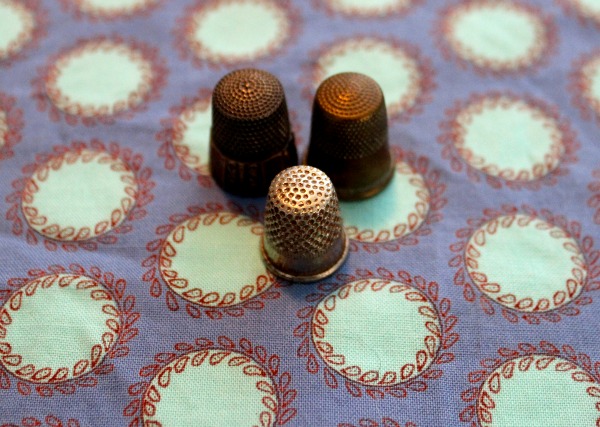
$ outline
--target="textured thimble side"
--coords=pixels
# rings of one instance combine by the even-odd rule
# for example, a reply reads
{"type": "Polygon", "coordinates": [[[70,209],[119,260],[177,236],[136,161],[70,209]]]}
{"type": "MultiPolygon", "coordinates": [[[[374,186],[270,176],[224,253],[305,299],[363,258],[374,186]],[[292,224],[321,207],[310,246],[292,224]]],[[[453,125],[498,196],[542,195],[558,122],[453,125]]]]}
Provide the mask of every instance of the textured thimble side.
{"type": "Polygon", "coordinates": [[[214,180],[225,191],[242,196],[265,196],[272,178],[282,170],[296,164],[298,160],[283,87],[277,78],[265,71],[254,69],[240,69],[232,72],[223,77],[217,84],[212,94],[212,120],[210,150],[210,169],[214,180]]]}
{"type": "Polygon", "coordinates": [[[322,170],[331,178],[340,199],[345,200],[365,199],[382,191],[393,176],[393,165],[388,142],[387,114],[383,92],[377,83],[365,74],[347,72],[334,75],[322,82],[318,89],[314,99],[310,141],[306,163],[322,170]]]}
{"type": "Polygon", "coordinates": [[[270,185],[266,203],[262,249],[266,265],[272,273],[287,280],[299,282],[312,282],[333,274],[344,262],[348,252],[348,244],[340,212],[337,196],[331,181],[324,172],[310,166],[295,166],[287,169],[278,174],[270,185]]]}

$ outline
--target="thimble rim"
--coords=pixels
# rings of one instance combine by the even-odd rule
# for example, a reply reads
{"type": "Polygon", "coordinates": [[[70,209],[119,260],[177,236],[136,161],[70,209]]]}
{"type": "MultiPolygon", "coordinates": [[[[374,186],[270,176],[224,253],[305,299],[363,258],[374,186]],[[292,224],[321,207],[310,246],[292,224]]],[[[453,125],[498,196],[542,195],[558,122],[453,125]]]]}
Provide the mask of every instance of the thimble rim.
{"type": "Polygon", "coordinates": [[[291,274],[284,271],[277,267],[271,260],[265,248],[264,241],[265,241],[264,236],[261,240],[261,250],[263,261],[267,269],[276,276],[285,280],[298,283],[312,283],[321,280],[330,276],[338,270],[346,261],[349,253],[349,239],[342,227],[343,237],[343,247],[342,252],[338,260],[332,265],[322,272],[307,275],[295,274],[291,274]]]}

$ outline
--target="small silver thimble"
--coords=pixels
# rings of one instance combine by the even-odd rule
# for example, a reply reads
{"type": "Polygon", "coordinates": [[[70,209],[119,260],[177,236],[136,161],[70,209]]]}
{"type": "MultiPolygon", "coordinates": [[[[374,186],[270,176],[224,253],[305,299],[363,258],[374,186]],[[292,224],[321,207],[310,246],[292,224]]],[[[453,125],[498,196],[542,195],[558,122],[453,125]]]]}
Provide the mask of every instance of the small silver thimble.
{"type": "Polygon", "coordinates": [[[330,177],[341,200],[355,200],[371,197],[383,190],[392,178],[394,168],[389,148],[387,116],[383,92],[377,83],[371,78],[363,74],[348,72],[334,75],[321,82],[314,99],[310,141],[306,163],[321,169],[330,177]]]}
{"type": "Polygon", "coordinates": [[[344,262],[348,253],[348,243],[340,213],[338,199],[332,183],[325,173],[318,169],[310,166],[295,166],[282,171],[273,180],[268,191],[264,223],[265,230],[262,242],[262,251],[266,266],[276,276],[295,282],[313,282],[333,274],[344,262]]]}
{"type": "Polygon", "coordinates": [[[266,195],[271,181],[277,173],[286,168],[298,164],[297,154],[283,87],[277,78],[266,71],[255,69],[242,69],[233,71],[226,75],[217,83],[212,96],[212,120],[210,150],[210,164],[211,174],[216,183],[225,191],[241,196],[253,197],[266,195]]]}

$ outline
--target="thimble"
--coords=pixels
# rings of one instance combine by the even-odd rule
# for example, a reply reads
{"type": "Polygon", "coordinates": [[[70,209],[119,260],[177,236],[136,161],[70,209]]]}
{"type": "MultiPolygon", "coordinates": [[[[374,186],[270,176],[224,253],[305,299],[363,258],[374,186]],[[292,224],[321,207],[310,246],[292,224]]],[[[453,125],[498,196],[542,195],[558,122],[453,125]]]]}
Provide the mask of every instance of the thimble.
{"type": "Polygon", "coordinates": [[[348,72],[334,75],[322,82],[318,89],[314,99],[310,141],[306,163],[322,170],[330,177],[341,200],[354,200],[368,198],[382,191],[393,176],[393,165],[388,143],[387,114],[383,92],[377,83],[366,75],[348,72]]]}
{"type": "Polygon", "coordinates": [[[298,163],[294,137],[291,127],[283,87],[276,77],[265,71],[254,69],[240,69],[232,72],[223,77],[217,84],[212,95],[212,120],[210,150],[210,168],[213,179],[224,190],[235,195],[253,197],[266,195],[271,181],[278,172],[298,163]]]}
{"type": "Polygon", "coordinates": [[[266,266],[275,275],[291,281],[302,282],[312,282],[326,277],[334,273],[344,262],[348,253],[348,241],[344,230],[336,193],[331,181],[324,172],[310,166],[296,166],[284,170],[275,177],[270,186],[265,211],[262,251],[266,266]]]}

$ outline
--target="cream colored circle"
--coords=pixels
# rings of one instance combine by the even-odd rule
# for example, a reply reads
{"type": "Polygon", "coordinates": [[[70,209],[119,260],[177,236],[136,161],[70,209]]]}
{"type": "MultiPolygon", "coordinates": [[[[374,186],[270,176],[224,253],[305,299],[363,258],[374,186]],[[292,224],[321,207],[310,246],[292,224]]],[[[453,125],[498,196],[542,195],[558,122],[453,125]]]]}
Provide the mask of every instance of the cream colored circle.
{"type": "Polygon", "coordinates": [[[67,113],[87,117],[93,117],[99,115],[113,115],[133,108],[142,103],[146,94],[153,89],[150,82],[153,76],[152,64],[146,59],[141,51],[133,48],[124,43],[107,40],[91,41],[63,55],[50,67],[53,78],[45,83],[48,96],[55,106],[67,113]],[[98,88],[90,91],[91,87],[98,88]]]}
{"type": "Polygon", "coordinates": [[[262,227],[260,223],[245,216],[226,212],[220,212],[209,214],[201,214],[191,218],[178,225],[167,237],[161,249],[160,269],[163,279],[173,292],[190,302],[209,307],[223,307],[242,303],[262,293],[273,285],[274,279],[266,270],[259,250],[262,227]]]}
{"type": "Polygon", "coordinates": [[[389,386],[407,381],[419,375],[428,368],[435,359],[440,343],[441,329],[440,320],[435,307],[420,290],[398,282],[379,279],[364,279],[351,282],[328,295],[316,306],[312,321],[312,338],[319,355],[330,368],[347,377],[364,385],[389,386]],[[402,319],[398,323],[392,319],[402,319]]]}
{"type": "Polygon", "coordinates": [[[2,355],[0,362],[4,368],[21,379],[40,383],[61,382],[86,374],[99,364],[105,355],[117,341],[120,328],[119,308],[111,295],[95,280],[85,276],[69,274],[45,275],[28,282],[4,304],[1,319],[4,335],[0,340],[2,355]]]}
{"type": "Polygon", "coordinates": [[[142,10],[154,4],[158,3],[159,0],[71,0],[77,3],[78,7],[85,13],[96,14],[106,14],[125,15],[133,13],[139,10],[142,10]]]}
{"type": "Polygon", "coordinates": [[[272,408],[278,407],[278,398],[275,384],[263,368],[248,356],[231,350],[207,349],[186,354],[176,359],[160,370],[152,380],[143,400],[145,409],[143,417],[145,425],[156,425],[186,427],[193,427],[204,425],[229,427],[230,426],[258,425],[269,427],[276,425],[277,413],[272,408]]]}
{"type": "Polygon", "coordinates": [[[563,134],[559,123],[542,109],[534,106],[525,101],[508,97],[488,97],[471,103],[456,115],[455,124],[458,129],[454,144],[460,156],[471,166],[487,174],[513,181],[531,181],[541,178],[557,168],[565,149],[563,142],[563,134]]]}
{"type": "Polygon", "coordinates": [[[0,0],[0,37],[0,61],[21,50],[26,43],[30,41],[33,36],[33,32],[35,25],[35,18],[33,13],[18,1],[10,0],[0,0]]]}
{"type": "Polygon", "coordinates": [[[217,61],[244,61],[259,58],[278,48],[285,42],[291,27],[287,13],[278,2],[271,0],[232,0],[217,2],[211,7],[198,9],[191,17],[193,23],[192,32],[187,36],[196,57],[203,59],[217,61]]]}
{"type": "Polygon", "coordinates": [[[594,17],[597,19],[600,19],[600,1],[596,0],[567,0],[576,7],[581,10],[582,13],[587,16],[594,17]]]}
{"type": "Polygon", "coordinates": [[[430,193],[422,175],[414,171],[409,164],[402,162],[397,162],[394,177],[385,189],[377,195],[366,200],[351,202],[340,202],[340,208],[348,237],[362,242],[384,242],[401,238],[413,232],[420,227],[425,220],[430,208],[430,193]]]}
{"type": "Polygon", "coordinates": [[[209,99],[199,101],[184,110],[182,114],[178,117],[174,130],[174,137],[172,143],[177,157],[189,168],[197,173],[207,175],[210,173],[208,169],[208,164],[210,140],[210,131],[212,123],[211,107],[209,99]]]}
{"type": "Polygon", "coordinates": [[[402,11],[407,9],[414,4],[414,0],[325,0],[331,9],[345,14],[352,15],[377,16],[385,16],[386,13],[392,13],[396,11],[402,11]]]}
{"type": "Polygon", "coordinates": [[[480,388],[477,403],[478,420],[481,427],[511,427],[519,425],[525,420],[528,427],[547,427],[595,426],[600,419],[597,408],[600,404],[597,394],[600,390],[593,377],[569,360],[564,358],[545,354],[532,354],[507,361],[492,372],[480,388]],[[594,387],[596,395],[588,391],[594,387]]]}
{"type": "Polygon", "coordinates": [[[581,74],[586,83],[583,90],[583,95],[591,105],[592,109],[598,114],[600,115],[600,55],[599,54],[584,64],[581,70],[581,74]]]}
{"type": "Polygon", "coordinates": [[[465,254],[467,269],[472,279],[481,291],[491,299],[506,307],[525,312],[542,312],[549,311],[570,303],[582,292],[587,274],[586,261],[576,240],[560,228],[540,219],[523,214],[498,217],[481,226],[469,240],[465,254]]]}
{"type": "Polygon", "coordinates": [[[480,67],[493,69],[499,71],[520,68],[531,64],[539,58],[546,47],[547,28],[541,18],[529,10],[515,3],[509,2],[495,2],[487,0],[468,2],[453,9],[445,16],[448,26],[447,40],[456,54],[463,59],[471,62],[480,67]]]}
{"type": "Polygon", "coordinates": [[[55,239],[65,241],[90,239],[107,232],[119,226],[134,207],[138,189],[137,181],[134,174],[122,160],[114,157],[105,152],[86,149],[80,152],[68,152],[51,160],[39,167],[30,179],[23,193],[22,200],[23,213],[31,228],[43,235],[55,239]]]}

